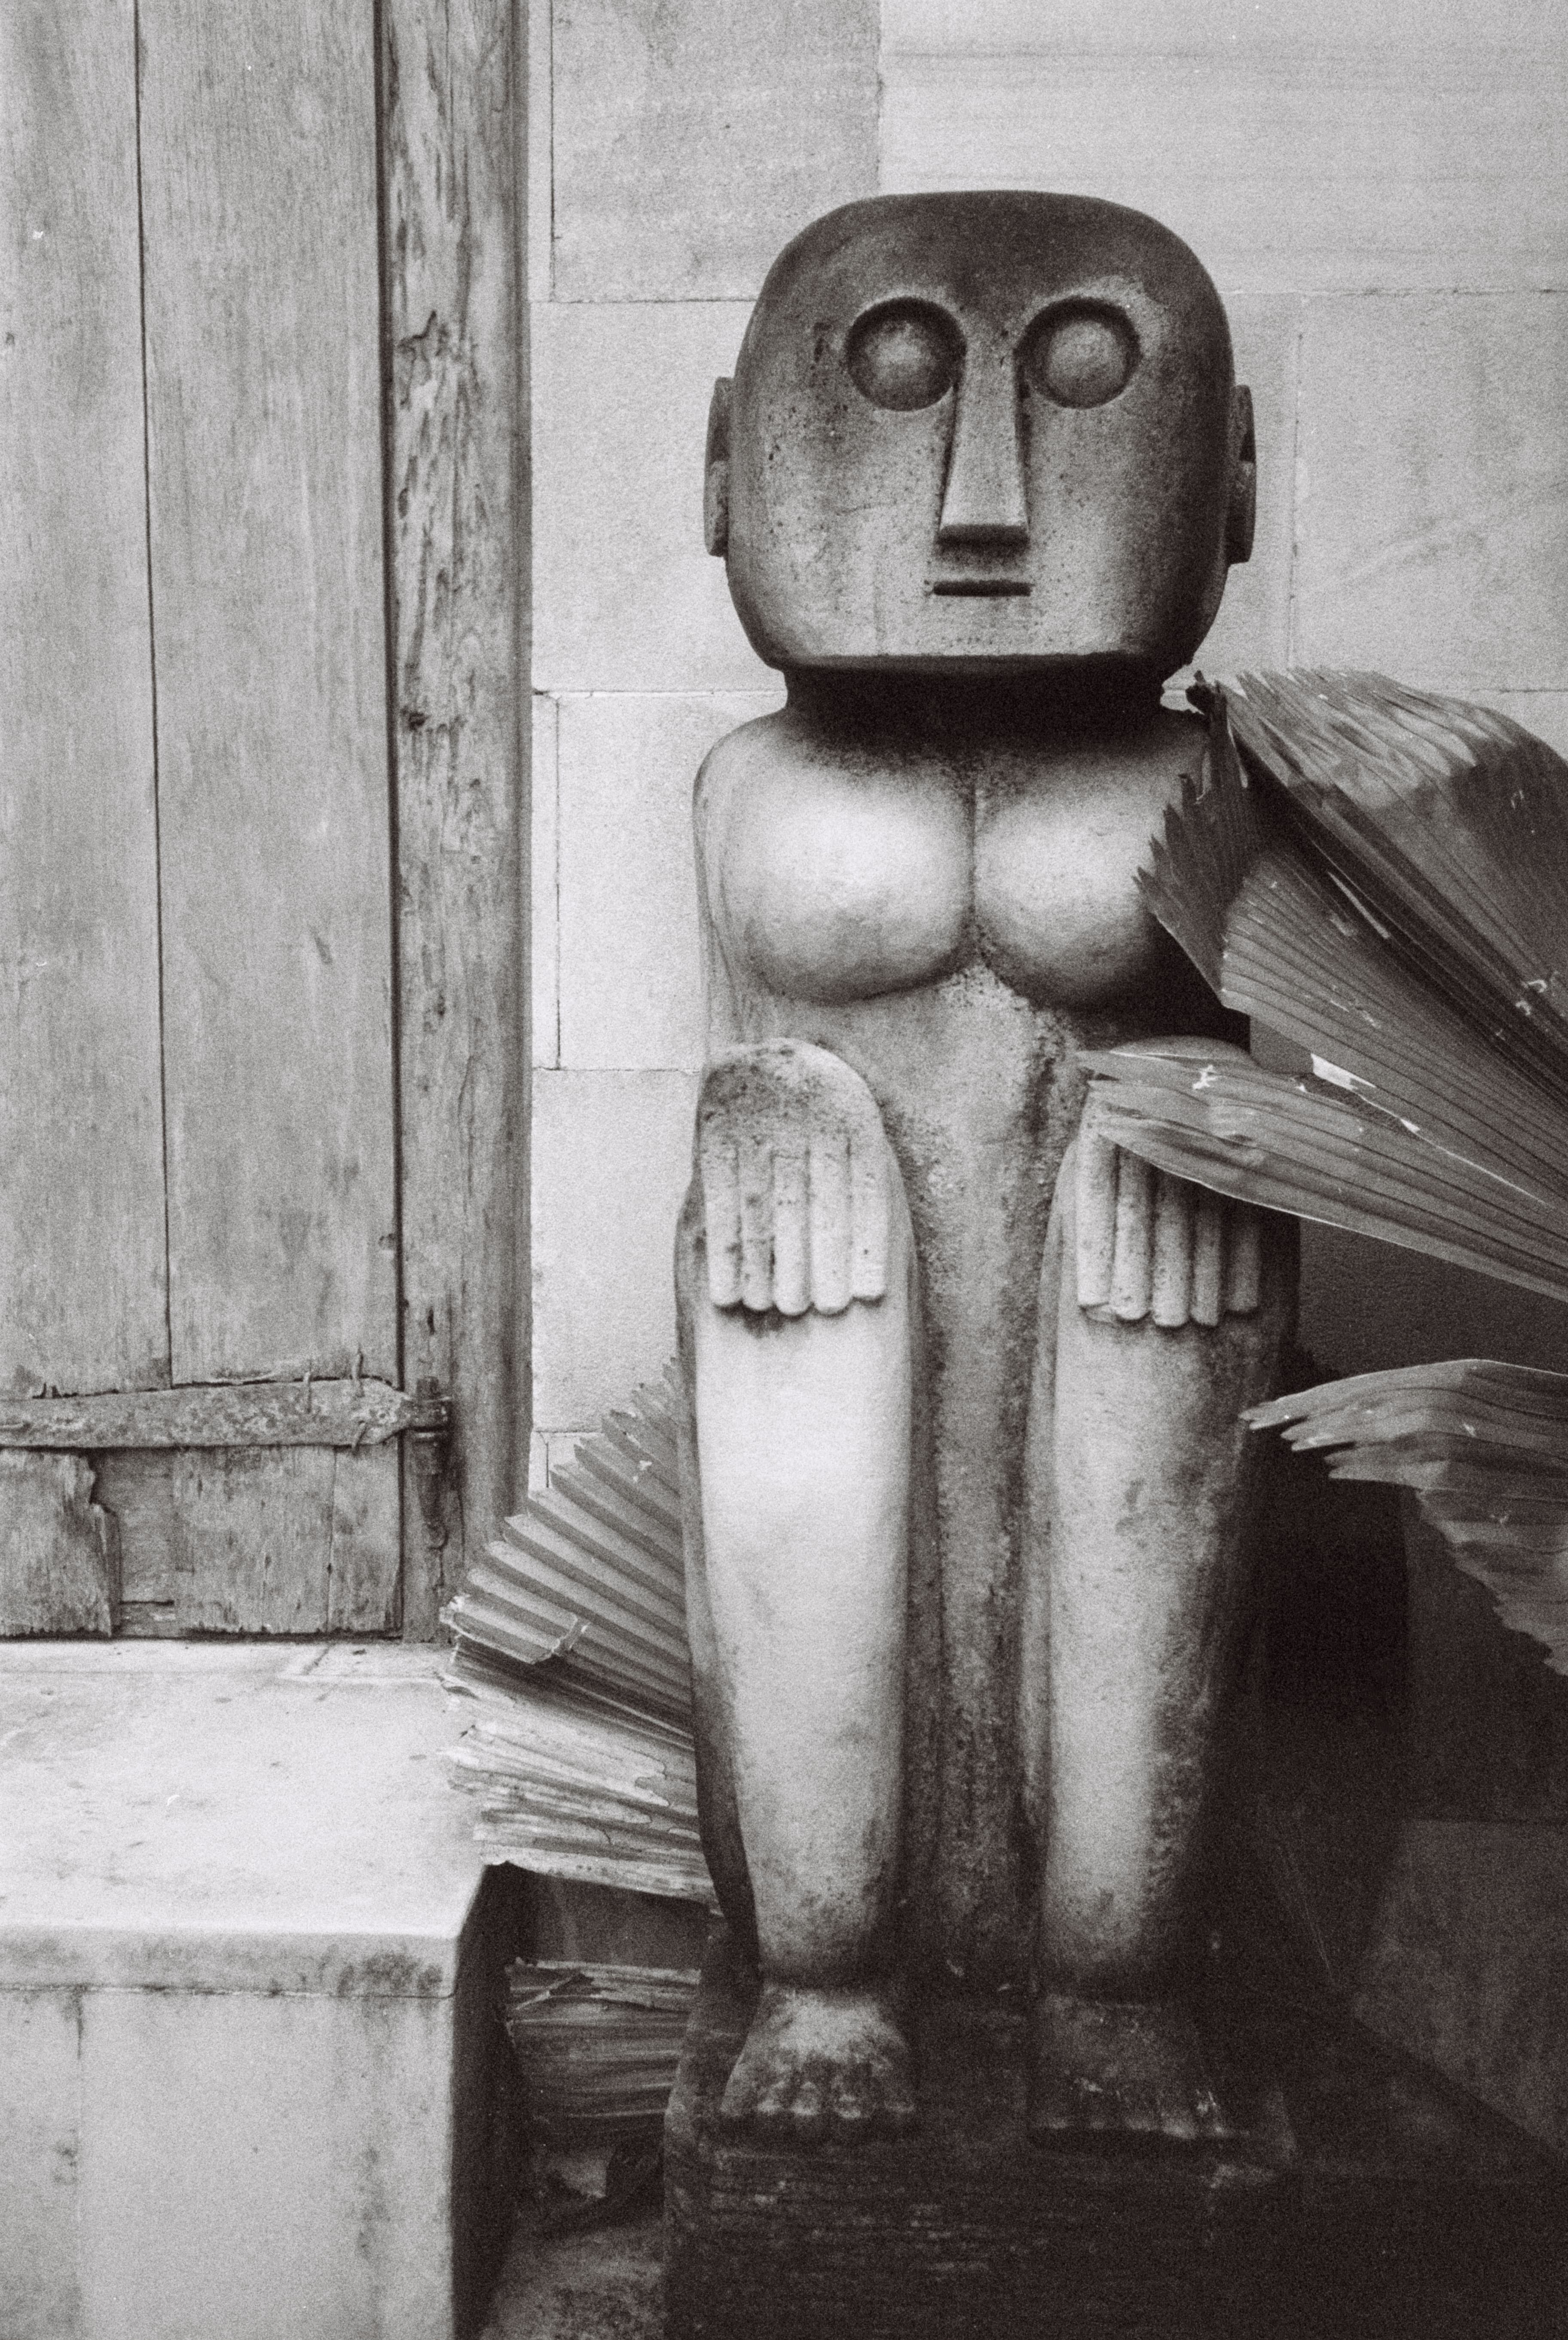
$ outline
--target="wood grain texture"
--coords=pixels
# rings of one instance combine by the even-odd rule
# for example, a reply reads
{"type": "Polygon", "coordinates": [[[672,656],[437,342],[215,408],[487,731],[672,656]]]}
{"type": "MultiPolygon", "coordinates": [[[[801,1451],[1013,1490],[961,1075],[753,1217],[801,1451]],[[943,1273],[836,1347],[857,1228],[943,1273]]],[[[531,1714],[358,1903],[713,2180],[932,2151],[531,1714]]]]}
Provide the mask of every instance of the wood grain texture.
{"type": "Polygon", "coordinates": [[[387,1632],[398,1622],[399,1501],[397,1450],[387,1445],[362,1451],[301,1447],[117,1452],[96,1455],[98,1500],[118,1522],[123,1561],[122,1631],[131,1634],[387,1632]]]}
{"type": "Polygon", "coordinates": [[[84,1399],[0,1400],[0,1448],[85,1450],[296,1445],[359,1448],[375,1445],[428,1419],[429,1408],[381,1381],[344,1381],[210,1385],[146,1393],[120,1393],[84,1399]]]}
{"type": "Polygon", "coordinates": [[[110,1635],[115,1631],[120,1595],[120,1552],[116,1521],[94,1502],[94,1471],[76,1454],[0,1455],[0,1635],[110,1635]]]}
{"type": "Polygon", "coordinates": [[[149,503],[158,686],[173,1364],[175,1382],[365,1370],[397,1377],[390,914],[372,10],[268,0],[235,12],[214,0],[142,0],[142,135],[150,447],[149,503]]]}
{"type": "Polygon", "coordinates": [[[390,457],[399,864],[404,1382],[433,1381],[457,1405],[456,1480],[442,1552],[429,1548],[409,1486],[405,1631],[432,1635],[445,1580],[455,1581],[520,1493],[526,1436],[518,1362],[528,1355],[524,1253],[528,1039],[521,902],[526,847],[521,778],[528,692],[520,654],[527,557],[517,203],[520,100],[516,12],[507,0],[390,0],[383,11],[388,321],[392,348],[390,457]]]}
{"type": "Polygon", "coordinates": [[[88,0],[66,15],[39,0],[18,0],[0,12],[0,1390],[135,1388],[167,1382],[151,651],[147,600],[133,10],[129,0],[88,0]]]}

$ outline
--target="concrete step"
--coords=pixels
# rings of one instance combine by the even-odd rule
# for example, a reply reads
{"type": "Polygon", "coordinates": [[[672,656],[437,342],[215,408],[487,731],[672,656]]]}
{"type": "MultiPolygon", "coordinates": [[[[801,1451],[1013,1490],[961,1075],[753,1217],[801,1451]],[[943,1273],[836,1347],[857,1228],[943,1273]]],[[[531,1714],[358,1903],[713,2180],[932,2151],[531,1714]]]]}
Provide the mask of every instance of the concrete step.
{"type": "Polygon", "coordinates": [[[437,1677],[440,1653],[390,1644],[0,1643],[0,2332],[6,2340],[461,2340],[481,2324],[516,2194],[505,2113],[510,2064],[498,2014],[503,1962],[521,1947],[517,1871],[485,1871],[441,1758],[458,1728],[437,1677]]]}

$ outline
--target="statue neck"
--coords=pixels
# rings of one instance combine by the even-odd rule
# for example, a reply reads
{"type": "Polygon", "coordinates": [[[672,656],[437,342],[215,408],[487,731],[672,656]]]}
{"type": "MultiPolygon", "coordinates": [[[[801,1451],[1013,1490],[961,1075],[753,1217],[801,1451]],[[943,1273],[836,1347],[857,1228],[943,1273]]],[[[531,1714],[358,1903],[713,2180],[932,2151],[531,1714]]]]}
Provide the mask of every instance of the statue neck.
{"type": "Polygon", "coordinates": [[[919,738],[927,743],[949,739],[970,751],[988,739],[1140,730],[1159,714],[1161,680],[1149,669],[1123,662],[1099,661],[1031,672],[907,672],[892,669],[786,669],[790,715],[816,730],[864,739],[919,738]]]}

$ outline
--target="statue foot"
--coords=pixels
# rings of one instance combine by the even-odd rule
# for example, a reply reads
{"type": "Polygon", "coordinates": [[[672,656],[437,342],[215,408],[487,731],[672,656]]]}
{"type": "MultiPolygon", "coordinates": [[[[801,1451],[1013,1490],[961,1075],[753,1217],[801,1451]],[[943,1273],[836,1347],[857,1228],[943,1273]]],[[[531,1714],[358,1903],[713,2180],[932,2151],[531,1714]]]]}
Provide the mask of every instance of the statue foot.
{"type": "Polygon", "coordinates": [[[766,2141],[808,2147],[823,2143],[907,2133],[916,2122],[909,2048],[892,2013],[892,1996],[887,1985],[816,1988],[764,1979],[754,2019],[725,2091],[720,2117],[728,2126],[747,2127],[766,2141]]]}
{"type": "Polygon", "coordinates": [[[1218,2084],[1196,2023],[1186,2008],[1170,2002],[1105,2001],[1043,1992],[1032,2004],[1027,2128],[1032,2143],[1067,2150],[1085,2146],[1144,2150],[1199,2145],[1240,2146],[1270,2165],[1289,2159],[1293,2149],[1287,2117],[1278,2090],[1267,2090],[1259,2102],[1237,2102],[1218,2084]]]}

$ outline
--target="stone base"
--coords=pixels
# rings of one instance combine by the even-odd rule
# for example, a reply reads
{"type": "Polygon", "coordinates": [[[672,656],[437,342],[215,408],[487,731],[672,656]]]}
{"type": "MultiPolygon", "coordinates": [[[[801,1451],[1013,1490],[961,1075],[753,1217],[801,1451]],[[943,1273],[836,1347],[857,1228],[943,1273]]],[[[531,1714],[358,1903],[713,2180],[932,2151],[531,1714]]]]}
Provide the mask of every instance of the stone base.
{"type": "Polygon", "coordinates": [[[1418,2334],[1421,2340],[1533,2340],[1557,2327],[1568,2268],[1568,2175],[1532,2140],[1435,2076],[1309,1998],[1282,1973],[1271,1995],[1235,2008],[1229,2046],[1264,2098],[1283,2104],[1290,2132],[1264,2154],[1234,2140],[1139,2152],[1031,2147],[1025,2131],[1023,2011],[995,2002],[930,2002],[916,2029],[923,2126],[912,2138],[794,2154],[732,2138],[716,2119],[723,2088],[745,2032],[756,1986],[719,1936],[712,1948],[666,2127],[668,2340],[989,2340],[1037,2332],[1058,2340],[1307,2340],[1418,2334]]]}
{"type": "Polygon", "coordinates": [[[510,2061],[498,2018],[505,1960],[523,1947],[517,1871],[486,1871],[443,1759],[459,1726],[438,1679],[440,1652],[389,1646],[144,1642],[0,1643],[0,2335],[18,2340],[460,2340],[480,2325],[517,2196],[508,2108],[510,2061]]]}

